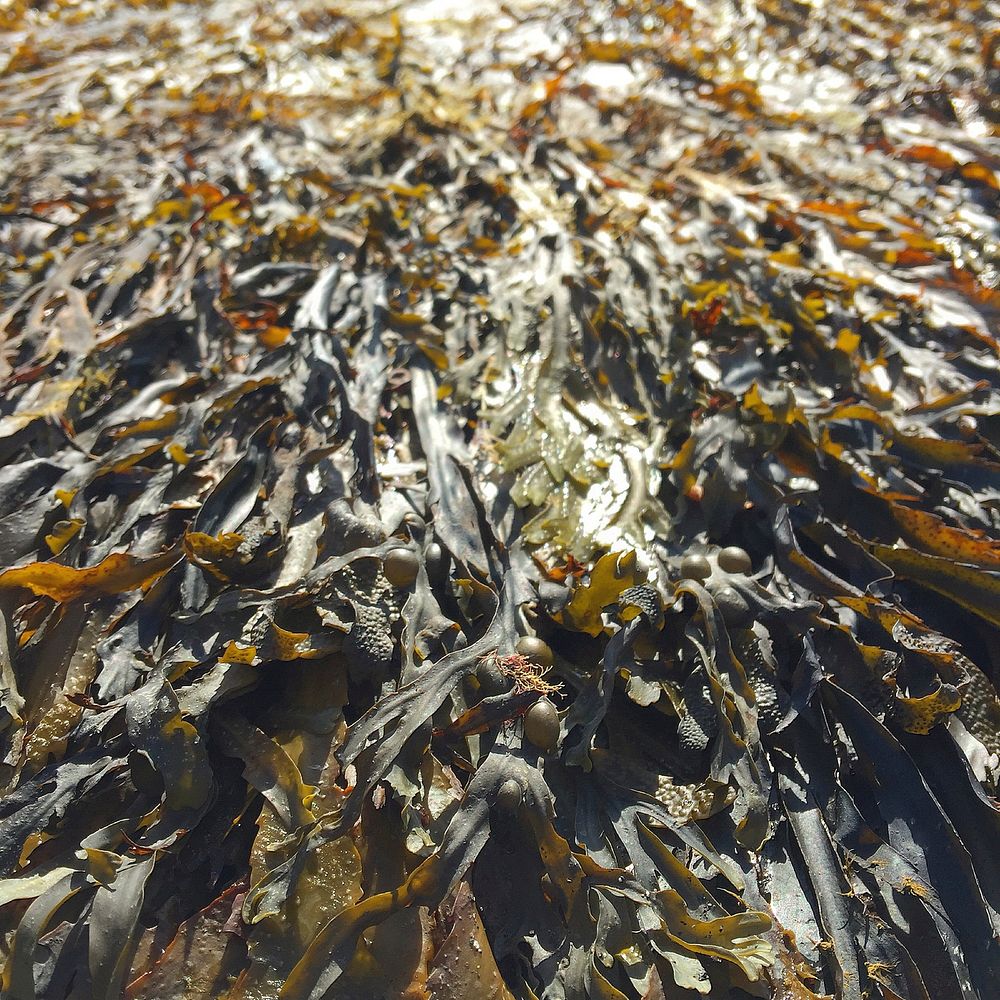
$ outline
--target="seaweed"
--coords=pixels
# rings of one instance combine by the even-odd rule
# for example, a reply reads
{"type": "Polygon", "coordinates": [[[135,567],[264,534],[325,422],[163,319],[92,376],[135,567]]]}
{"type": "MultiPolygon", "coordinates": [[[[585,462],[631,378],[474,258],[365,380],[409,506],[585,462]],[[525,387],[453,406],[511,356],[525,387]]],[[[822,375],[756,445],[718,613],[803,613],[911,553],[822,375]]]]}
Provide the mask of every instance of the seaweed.
{"type": "Polygon", "coordinates": [[[0,992],[13,1000],[86,998],[652,1000],[685,996],[990,1000],[998,994],[1000,713],[995,646],[1000,619],[998,11],[990,3],[557,3],[266,5],[250,0],[17,3],[0,12],[0,163],[0,992]]]}

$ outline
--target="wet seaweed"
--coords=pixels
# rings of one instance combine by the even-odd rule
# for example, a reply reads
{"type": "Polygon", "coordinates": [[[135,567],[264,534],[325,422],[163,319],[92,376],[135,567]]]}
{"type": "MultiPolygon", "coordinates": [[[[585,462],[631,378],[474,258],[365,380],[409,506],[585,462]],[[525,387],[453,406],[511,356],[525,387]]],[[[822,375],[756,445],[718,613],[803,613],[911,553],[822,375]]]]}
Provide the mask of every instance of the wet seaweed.
{"type": "Polygon", "coordinates": [[[1000,14],[991,3],[521,3],[462,10],[428,4],[94,3],[11,4],[2,12],[0,314],[0,954],[4,997],[252,1000],[765,997],[989,1000],[998,994],[1000,709],[995,648],[1000,617],[997,62],[1000,14]]]}

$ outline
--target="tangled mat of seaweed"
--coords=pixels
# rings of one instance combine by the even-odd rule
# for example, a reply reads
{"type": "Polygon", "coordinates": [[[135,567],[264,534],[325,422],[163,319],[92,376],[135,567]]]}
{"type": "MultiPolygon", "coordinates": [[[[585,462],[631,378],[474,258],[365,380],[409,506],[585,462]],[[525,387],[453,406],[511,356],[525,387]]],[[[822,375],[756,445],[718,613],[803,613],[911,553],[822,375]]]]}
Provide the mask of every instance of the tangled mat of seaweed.
{"type": "Polygon", "coordinates": [[[0,256],[0,995],[11,1000],[514,1000],[710,999],[993,1000],[1000,995],[1000,709],[995,682],[1000,671],[999,6],[996,2],[697,0],[316,3],[11,0],[0,12],[0,256]]]}

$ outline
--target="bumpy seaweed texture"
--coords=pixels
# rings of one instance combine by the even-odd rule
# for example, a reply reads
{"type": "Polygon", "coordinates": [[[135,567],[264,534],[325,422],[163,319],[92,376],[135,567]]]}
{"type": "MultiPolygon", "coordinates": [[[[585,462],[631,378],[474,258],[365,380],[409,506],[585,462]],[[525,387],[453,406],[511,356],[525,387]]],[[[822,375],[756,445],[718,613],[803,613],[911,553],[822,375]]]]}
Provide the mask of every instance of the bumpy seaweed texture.
{"type": "Polygon", "coordinates": [[[992,3],[406,3],[94,3],[7,4],[1,90],[0,351],[0,993],[15,1000],[190,1000],[708,998],[990,1000],[1000,994],[997,629],[1000,625],[997,8],[992,3]]]}

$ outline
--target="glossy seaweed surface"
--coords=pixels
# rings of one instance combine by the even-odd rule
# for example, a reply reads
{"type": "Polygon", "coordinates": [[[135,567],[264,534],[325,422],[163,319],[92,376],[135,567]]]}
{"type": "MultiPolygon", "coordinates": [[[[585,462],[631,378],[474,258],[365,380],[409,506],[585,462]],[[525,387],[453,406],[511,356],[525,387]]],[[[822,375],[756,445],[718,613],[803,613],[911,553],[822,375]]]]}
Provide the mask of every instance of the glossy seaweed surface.
{"type": "Polygon", "coordinates": [[[691,1000],[993,1000],[1000,995],[1000,700],[1000,375],[998,250],[1000,9],[995,2],[492,2],[10,2],[0,13],[0,873],[0,995],[11,1000],[691,1000]]]}

